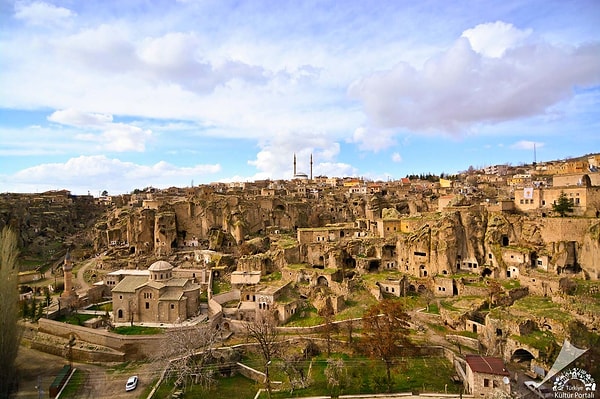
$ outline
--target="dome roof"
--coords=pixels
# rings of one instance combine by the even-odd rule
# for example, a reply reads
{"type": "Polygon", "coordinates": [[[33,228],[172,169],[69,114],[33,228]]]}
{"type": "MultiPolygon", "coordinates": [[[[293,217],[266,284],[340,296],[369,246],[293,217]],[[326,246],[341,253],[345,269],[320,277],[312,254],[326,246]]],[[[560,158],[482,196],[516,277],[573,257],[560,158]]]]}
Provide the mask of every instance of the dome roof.
{"type": "Polygon", "coordinates": [[[161,261],[154,262],[147,270],[155,272],[160,271],[169,271],[173,269],[173,267],[170,263],[161,260],[161,261]]]}

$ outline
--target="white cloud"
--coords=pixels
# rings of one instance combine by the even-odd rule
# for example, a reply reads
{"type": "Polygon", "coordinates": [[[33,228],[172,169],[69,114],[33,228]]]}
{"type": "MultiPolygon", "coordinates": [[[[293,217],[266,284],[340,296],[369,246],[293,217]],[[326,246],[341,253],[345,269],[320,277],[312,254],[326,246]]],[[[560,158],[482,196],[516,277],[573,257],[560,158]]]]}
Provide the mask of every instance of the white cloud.
{"type": "Polygon", "coordinates": [[[21,20],[30,25],[55,25],[57,26],[64,23],[64,21],[74,17],[76,14],[67,8],[54,6],[54,5],[43,2],[35,2],[27,3],[23,1],[19,1],[15,3],[15,18],[21,20]]]}
{"type": "Polygon", "coordinates": [[[379,128],[403,128],[422,133],[444,132],[458,134],[480,123],[496,123],[541,114],[557,103],[571,99],[577,86],[589,87],[600,83],[600,46],[597,42],[576,47],[560,47],[545,43],[526,44],[507,49],[501,57],[489,58],[474,51],[465,37],[457,40],[451,48],[426,62],[421,70],[404,63],[397,64],[394,68],[371,75],[354,82],[349,89],[350,95],[362,101],[372,124],[379,128]]]}
{"type": "Polygon", "coordinates": [[[488,57],[500,58],[506,50],[514,47],[518,44],[522,43],[525,39],[531,35],[533,29],[521,30],[515,28],[512,24],[499,21],[492,23],[479,24],[474,28],[463,31],[462,36],[468,39],[473,50],[488,57]]]}
{"type": "Polygon", "coordinates": [[[396,152],[392,154],[392,161],[396,163],[398,163],[402,162],[402,156],[397,152],[396,152]]]}
{"type": "Polygon", "coordinates": [[[332,177],[344,177],[357,176],[358,172],[358,169],[348,164],[344,163],[322,162],[317,165],[319,173],[315,173],[314,176],[320,175],[332,177]]]}
{"type": "Polygon", "coordinates": [[[80,127],[99,126],[112,122],[113,119],[111,115],[95,113],[86,113],[71,108],[63,110],[58,110],[52,113],[47,119],[50,121],[66,125],[80,127]]]}
{"type": "MultiPolygon", "coordinates": [[[[53,189],[68,188],[77,193],[84,193],[89,190],[94,193],[105,189],[112,193],[128,193],[134,188],[142,188],[148,186],[163,188],[171,186],[186,186],[194,179],[200,180],[202,177],[219,172],[221,168],[219,164],[205,165],[195,165],[191,167],[178,167],[163,161],[150,166],[137,164],[99,155],[72,158],[63,163],[51,163],[43,164],[22,170],[11,176],[4,176],[5,184],[14,187],[22,187],[29,192],[53,189]]],[[[21,191],[15,189],[11,191],[21,191]]]]}
{"type": "Polygon", "coordinates": [[[543,147],[544,143],[540,142],[528,141],[526,140],[522,140],[515,143],[510,146],[511,149],[522,150],[534,150],[534,148],[539,149],[543,147]]]}
{"type": "Polygon", "coordinates": [[[152,135],[151,130],[144,130],[138,127],[120,123],[118,124],[112,124],[107,130],[103,131],[100,137],[103,147],[106,151],[125,152],[130,151],[143,152],[147,141],[152,135]]]}
{"type": "Polygon", "coordinates": [[[147,142],[152,136],[152,132],[133,125],[122,123],[113,123],[113,115],[94,113],[89,113],[83,112],[73,109],[54,111],[47,119],[50,121],[64,125],[77,127],[83,130],[74,135],[74,139],[97,143],[97,150],[117,152],[141,152],[145,151],[147,142]]]}
{"type": "Polygon", "coordinates": [[[373,129],[360,126],[354,131],[351,142],[358,143],[361,150],[371,151],[376,152],[386,148],[388,148],[396,144],[393,131],[386,129],[373,129]]]}

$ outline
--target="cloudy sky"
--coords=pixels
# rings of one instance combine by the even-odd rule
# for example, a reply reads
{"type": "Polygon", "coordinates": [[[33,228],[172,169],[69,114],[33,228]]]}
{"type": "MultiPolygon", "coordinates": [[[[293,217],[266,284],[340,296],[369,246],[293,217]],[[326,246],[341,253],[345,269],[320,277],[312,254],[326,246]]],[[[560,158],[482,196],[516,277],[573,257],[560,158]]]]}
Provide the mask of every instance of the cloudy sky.
{"type": "Polygon", "coordinates": [[[535,143],[538,161],[567,158],[600,151],[600,3],[596,0],[552,1],[522,0],[319,1],[251,0],[101,0],[0,1],[0,192],[35,192],[66,188],[77,194],[126,193],[136,188],[180,186],[213,182],[289,178],[293,173],[292,154],[297,153],[298,171],[309,173],[310,153],[314,158],[313,175],[360,176],[375,180],[397,179],[413,173],[454,173],[468,168],[506,163],[516,165],[533,161],[535,143]]]}

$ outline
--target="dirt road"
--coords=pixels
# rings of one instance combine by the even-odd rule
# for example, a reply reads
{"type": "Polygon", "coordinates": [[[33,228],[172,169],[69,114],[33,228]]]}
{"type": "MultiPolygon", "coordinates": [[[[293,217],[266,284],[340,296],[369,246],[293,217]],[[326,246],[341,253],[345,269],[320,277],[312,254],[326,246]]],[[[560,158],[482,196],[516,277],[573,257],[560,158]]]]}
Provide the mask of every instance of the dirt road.
{"type": "MultiPolygon", "coordinates": [[[[140,398],[142,393],[158,376],[160,371],[155,369],[154,365],[150,363],[132,363],[99,365],[74,362],[72,366],[85,373],[85,385],[75,397],[86,399],[106,398],[117,399],[127,399],[140,398]],[[125,392],[125,383],[130,375],[139,375],[139,383],[137,389],[131,392],[125,392]]],[[[62,357],[56,356],[21,346],[16,364],[19,374],[19,390],[13,398],[20,399],[32,399],[47,398],[49,387],[57,373],[68,362],[62,357]]]]}

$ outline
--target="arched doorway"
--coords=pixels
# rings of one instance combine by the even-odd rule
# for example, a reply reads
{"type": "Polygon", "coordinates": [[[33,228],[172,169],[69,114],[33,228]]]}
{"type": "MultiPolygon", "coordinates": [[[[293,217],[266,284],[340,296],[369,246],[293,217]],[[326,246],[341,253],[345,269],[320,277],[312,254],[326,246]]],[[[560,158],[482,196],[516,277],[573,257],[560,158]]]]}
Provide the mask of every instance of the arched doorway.
{"type": "Polygon", "coordinates": [[[511,357],[511,361],[517,363],[530,362],[533,358],[534,360],[535,356],[525,349],[520,348],[520,349],[515,350],[511,357]]]}
{"type": "Polygon", "coordinates": [[[328,282],[327,278],[323,276],[319,276],[317,279],[317,285],[322,286],[328,286],[328,282]]]}

